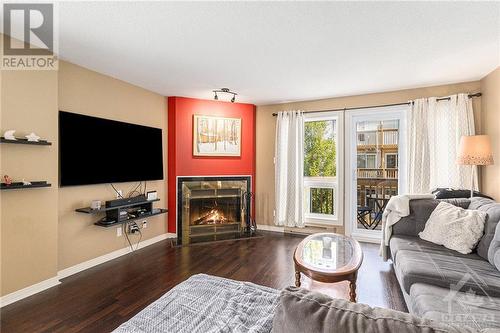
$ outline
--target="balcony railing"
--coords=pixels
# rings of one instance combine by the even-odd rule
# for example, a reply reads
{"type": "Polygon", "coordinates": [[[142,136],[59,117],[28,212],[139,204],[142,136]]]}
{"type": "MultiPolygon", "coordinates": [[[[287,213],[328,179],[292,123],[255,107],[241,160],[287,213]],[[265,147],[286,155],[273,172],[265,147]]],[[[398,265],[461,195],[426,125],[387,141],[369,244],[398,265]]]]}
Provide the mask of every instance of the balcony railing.
{"type": "Polygon", "coordinates": [[[396,168],[387,168],[383,169],[371,168],[358,168],[357,171],[357,178],[366,179],[398,179],[398,169],[396,168]]]}
{"type": "Polygon", "coordinates": [[[357,143],[358,146],[383,145],[386,146],[393,146],[398,145],[399,131],[398,129],[383,129],[385,130],[369,131],[362,131],[358,132],[357,143]]]}

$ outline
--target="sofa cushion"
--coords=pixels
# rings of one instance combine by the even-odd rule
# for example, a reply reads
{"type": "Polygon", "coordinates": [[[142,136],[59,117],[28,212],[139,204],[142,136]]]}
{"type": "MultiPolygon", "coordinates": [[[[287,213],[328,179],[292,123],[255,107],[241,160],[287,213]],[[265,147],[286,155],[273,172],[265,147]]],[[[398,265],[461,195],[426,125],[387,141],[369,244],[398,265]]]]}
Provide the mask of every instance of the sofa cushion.
{"type": "Polygon", "coordinates": [[[341,299],[333,299],[323,294],[294,287],[289,287],[281,292],[279,304],[274,317],[272,333],[314,332],[333,333],[355,333],[359,332],[370,333],[398,333],[403,332],[408,333],[457,332],[476,332],[476,330],[453,325],[449,325],[426,319],[421,318],[405,313],[388,309],[374,308],[364,304],[354,303],[341,299]]]}
{"type": "Polygon", "coordinates": [[[472,293],[457,292],[452,289],[438,287],[421,283],[416,283],[411,286],[410,292],[412,313],[423,318],[430,319],[442,322],[468,326],[478,329],[491,328],[500,328],[500,298],[495,298],[486,296],[476,295],[472,293]]]}
{"type": "MultiPolygon", "coordinates": [[[[484,231],[484,235],[480,241],[477,246],[477,253],[482,257],[487,260],[489,260],[492,265],[494,265],[494,254],[489,255],[490,245],[492,241],[495,236],[496,229],[500,219],[500,204],[492,200],[484,198],[472,198],[469,207],[471,209],[482,211],[487,213],[488,217],[486,221],[484,231]]],[[[497,233],[498,240],[500,241],[500,235],[497,233]]]]}
{"type": "Polygon", "coordinates": [[[475,210],[461,208],[446,202],[440,202],[430,216],[423,231],[419,233],[419,237],[423,239],[446,247],[464,254],[471,253],[483,235],[485,221],[487,216],[486,212],[475,210]]]}
{"type": "Polygon", "coordinates": [[[496,227],[496,230],[495,235],[489,247],[489,254],[488,256],[496,267],[500,272],[500,223],[498,223],[496,227]]]}
{"type": "Polygon", "coordinates": [[[399,250],[396,255],[397,261],[396,270],[403,288],[406,293],[410,293],[410,287],[415,283],[422,283],[449,288],[451,284],[456,284],[466,276],[468,280],[464,282],[464,290],[470,289],[479,294],[494,297],[500,297],[500,273],[496,268],[476,254],[470,254],[466,256],[455,256],[448,253],[422,252],[411,250],[399,250]]]}
{"type": "Polygon", "coordinates": [[[424,230],[427,221],[434,210],[440,202],[447,202],[462,208],[468,208],[470,201],[469,199],[445,199],[441,200],[431,199],[417,199],[415,200],[410,200],[409,204],[410,210],[410,215],[402,218],[392,228],[392,234],[396,235],[417,236],[420,232],[424,230]]]}
{"type": "Polygon", "coordinates": [[[390,246],[391,256],[394,263],[397,263],[397,255],[398,251],[403,250],[408,250],[420,252],[430,253],[436,253],[447,254],[451,256],[462,257],[471,257],[470,254],[462,254],[458,252],[448,249],[443,246],[439,245],[423,240],[418,237],[410,236],[405,236],[397,235],[391,237],[390,242],[390,246]]]}

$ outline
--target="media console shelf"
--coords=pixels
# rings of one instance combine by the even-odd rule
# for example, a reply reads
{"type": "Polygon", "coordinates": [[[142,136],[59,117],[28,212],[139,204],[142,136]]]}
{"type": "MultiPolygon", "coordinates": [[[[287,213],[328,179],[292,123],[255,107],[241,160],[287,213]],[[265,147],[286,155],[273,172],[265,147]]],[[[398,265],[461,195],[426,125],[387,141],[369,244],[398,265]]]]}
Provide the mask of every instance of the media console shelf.
{"type": "Polygon", "coordinates": [[[162,214],[167,213],[168,209],[157,208],[153,208],[153,202],[159,201],[161,199],[156,199],[152,200],[148,200],[129,203],[112,207],[103,207],[99,209],[93,209],[90,207],[79,208],[74,211],[87,214],[93,214],[104,213],[107,215],[93,224],[103,227],[110,227],[121,224],[162,214]]]}

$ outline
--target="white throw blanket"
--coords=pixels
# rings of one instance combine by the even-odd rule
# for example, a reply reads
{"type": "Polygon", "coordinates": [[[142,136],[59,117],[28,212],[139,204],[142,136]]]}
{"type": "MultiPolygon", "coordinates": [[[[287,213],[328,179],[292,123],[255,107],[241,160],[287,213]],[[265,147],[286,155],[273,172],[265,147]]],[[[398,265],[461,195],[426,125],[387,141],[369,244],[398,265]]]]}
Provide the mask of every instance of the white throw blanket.
{"type": "Polygon", "coordinates": [[[406,195],[400,195],[391,197],[384,210],[382,217],[382,237],[379,255],[382,256],[384,261],[387,261],[388,257],[388,252],[389,241],[392,234],[392,226],[398,222],[401,218],[409,215],[410,213],[409,201],[416,199],[425,199],[434,198],[434,195],[430,194],[408,194],[406,195]]]}

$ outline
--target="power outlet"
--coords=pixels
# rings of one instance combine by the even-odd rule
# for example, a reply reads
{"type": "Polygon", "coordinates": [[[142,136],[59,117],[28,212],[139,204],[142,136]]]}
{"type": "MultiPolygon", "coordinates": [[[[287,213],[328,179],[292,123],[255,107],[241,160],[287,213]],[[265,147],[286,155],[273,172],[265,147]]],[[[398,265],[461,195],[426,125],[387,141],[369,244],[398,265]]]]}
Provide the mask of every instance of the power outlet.
{"type": "Polygon", "coordinates": [[[122,228],[120,227],[119,226],[116,230],[116,235],[117,237],[121,237],[122,235],[122,228]]]}
{"type": "Polygon", "coordinates": [[[142,227],[143,229],[147,228],[147,221],[143,221],[142,223],[142,227]]]}
{"type": "Polygon", "coordinates": [[[130,224],[128,229],[128,233],[130,234],[134,234],[138,232],[139,232],[139,226],[135,223],[131,224],[130,224]]]}

